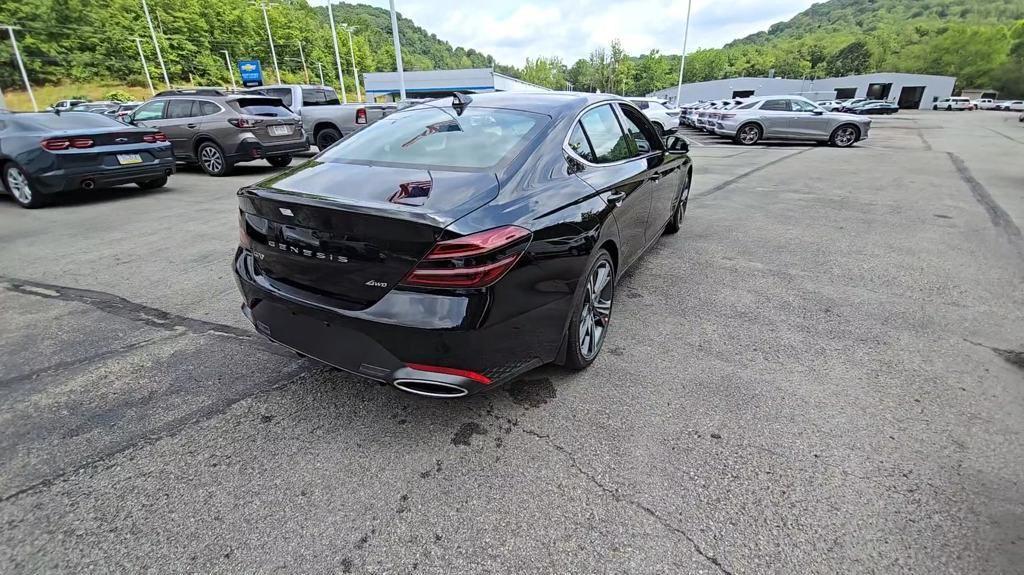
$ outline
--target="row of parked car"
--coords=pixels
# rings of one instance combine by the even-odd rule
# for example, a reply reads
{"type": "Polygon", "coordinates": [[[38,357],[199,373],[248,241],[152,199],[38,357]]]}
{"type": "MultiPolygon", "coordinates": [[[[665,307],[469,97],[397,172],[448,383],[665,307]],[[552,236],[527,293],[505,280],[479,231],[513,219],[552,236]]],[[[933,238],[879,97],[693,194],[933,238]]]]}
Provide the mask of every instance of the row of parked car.
{"type": "Polygon", "coordinates": [[[3,113],[0,117],[0,169],[4,187],[20,206],[31,208],[43,206],[60,193],[133,182],[146,189],[163,187],[180,162],[197,166],[211,176],[225,176],[239,163],[263,158],[277,168],[289,165],[295,155],[316,146],[321,150],[396,110],[420,102],[412,99],[398,104],[342,104],[332,87],[307,85],[277,85],[241,90],[226,90],[218,88],[193,88],[162,91],[146,102],[123,103],[65,100],[55,103],[47,113],[3,113]]]}
{"type": "Polygon", "coordinates": [[[826,142],[835,147],[848,147],[868,137],[871,124],[870,118],[855,114],[836,112],[800,96],[766,96],[743,99],[731,99],[689,104],[680,107],[679,125],[692,127],[730,139],[739,144],[752,145],[765,140],[793,140],[826,142]]]}

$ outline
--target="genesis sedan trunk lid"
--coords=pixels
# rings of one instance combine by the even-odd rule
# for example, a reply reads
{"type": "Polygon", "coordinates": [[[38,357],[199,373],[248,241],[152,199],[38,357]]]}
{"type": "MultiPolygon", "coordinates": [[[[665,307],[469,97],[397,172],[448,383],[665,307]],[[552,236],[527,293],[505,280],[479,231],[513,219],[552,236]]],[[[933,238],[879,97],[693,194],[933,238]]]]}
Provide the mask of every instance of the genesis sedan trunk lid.
{"type": "Polygon", "coordinates": [[[497,179],[493,173],[474,171],[446,171],[378,166],[340,162],[320,162],[315,160],[268,180],[238,191],[242,223],[259,273],[282,287],[330,299],[333,305],[360,310],[373,304],[400,282],[437,241],[444,228],[459,218],[492,200],[497,194],[497,179]]]}

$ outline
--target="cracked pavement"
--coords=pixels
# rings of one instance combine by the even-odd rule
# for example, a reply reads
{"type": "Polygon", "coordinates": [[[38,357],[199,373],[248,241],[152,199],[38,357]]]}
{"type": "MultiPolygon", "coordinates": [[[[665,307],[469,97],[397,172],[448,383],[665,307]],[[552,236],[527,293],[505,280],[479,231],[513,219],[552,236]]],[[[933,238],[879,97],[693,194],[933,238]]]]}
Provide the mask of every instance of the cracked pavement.
{"type": "Polygon", "coordinates": [[[165,190],[145,193],[132,189],[94,192],[53,208],[27,212],[0,198],[0,423],[0,562],[6,572],[681,573],[1016,573],[1024,563],[1024,247],[1024,204],[1018,161],[1024,131],[1008,113],[903,113],[877,121],[871,138],[852,150],[795,146],[696,146],[693,199],[682,234],[663,238],[619,284],[612,328],[600,359],[584,373],[545,367],[493,392],[447,403],[416,398],[302,359],[259,338],[242,317],[229,266],[237,237],[234,189],[275,171],[265,165],[246,165],[232,178],[210,178],[186,169],[165,190]]]}

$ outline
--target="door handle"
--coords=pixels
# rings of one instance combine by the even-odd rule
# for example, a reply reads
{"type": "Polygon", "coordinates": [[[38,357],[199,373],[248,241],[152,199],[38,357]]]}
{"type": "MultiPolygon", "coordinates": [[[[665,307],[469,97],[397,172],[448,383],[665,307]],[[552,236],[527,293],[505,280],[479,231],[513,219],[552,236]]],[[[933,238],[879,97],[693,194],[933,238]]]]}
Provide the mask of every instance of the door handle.
{"type": "Polygon", "coordinates": [[[190,129],[194,129],[198,127],[198,124],[191,123],[186,125],[186,127],[190,129]]]}
{"type": "Polygon", "coordinates": [[[620,206],[626,198],[627,194],[621,191],[615,191],[610,194],[607,198],[608,203],[613,204],[616,206],[620,206]]]}

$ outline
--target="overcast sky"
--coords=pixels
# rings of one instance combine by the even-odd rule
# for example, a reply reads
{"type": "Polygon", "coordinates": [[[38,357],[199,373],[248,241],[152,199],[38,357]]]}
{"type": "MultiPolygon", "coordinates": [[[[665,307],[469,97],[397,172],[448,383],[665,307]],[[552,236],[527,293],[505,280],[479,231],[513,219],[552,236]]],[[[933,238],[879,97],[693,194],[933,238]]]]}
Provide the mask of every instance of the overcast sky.
{"type": "MultiPolygon", "coordinates": [[[[657,48],[663,53],[681,52],[687,0],[475,0],[396,0],[396,10],[430,32],[456,46],[471,48],[493,55],[499,62],[521,66],[527,57],[558,56],[569,64],[618,38],[629,53],[635,55],[657,48]]],[[[773,23],[788,19],[813,4],[813,0],[693,0],[688,52],[700,48],[719,47],[732,40],[765,29],[773,23]]],[[[388,0],[361,0],[362,2],[388,9],[388,0]]],[[[314,4],[326,4],[326,0],[314,0],[314,4]]]]}

